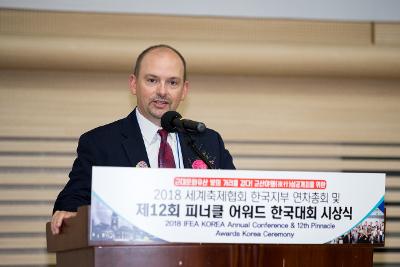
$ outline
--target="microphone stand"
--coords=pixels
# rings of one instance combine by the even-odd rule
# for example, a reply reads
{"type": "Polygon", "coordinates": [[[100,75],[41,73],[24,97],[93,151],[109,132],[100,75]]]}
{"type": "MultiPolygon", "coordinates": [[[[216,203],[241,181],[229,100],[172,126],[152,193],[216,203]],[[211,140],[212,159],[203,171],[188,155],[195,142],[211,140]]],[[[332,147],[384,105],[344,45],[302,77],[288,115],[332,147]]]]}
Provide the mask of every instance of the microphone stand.
{"type": "Polygon", "coordinates": [[[202,154],[195,143],[195,141],[187,130],[183,129],[181,129],[177,130],[185,136],[183,137],[186,137],[187,144],[190,146],[197,156],[199,156],[202,161],[206,164],[209,169],[215,169],[203,153],[202,154]]]}

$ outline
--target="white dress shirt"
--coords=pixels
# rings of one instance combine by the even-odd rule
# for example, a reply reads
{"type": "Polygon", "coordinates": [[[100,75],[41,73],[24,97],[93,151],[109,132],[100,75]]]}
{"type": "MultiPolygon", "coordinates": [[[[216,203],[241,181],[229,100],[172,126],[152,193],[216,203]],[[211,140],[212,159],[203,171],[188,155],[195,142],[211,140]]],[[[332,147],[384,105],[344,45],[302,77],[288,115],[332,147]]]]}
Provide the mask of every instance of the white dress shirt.
{"type": "MultiPolygon", "coordinates": [[[[136,115],[137,119],[143,138],[151,169],[152,168],[158,168],[158,156],[161,139],[160,135],[158,134],[158,130],[163,128],[156,125],[150,121],[146,118],[140,113],[138,108],[136,108],[136,115]]],[[[175,133],[169,133],[167,139],[168,144],[170,145],[174,156],[175,164],[176,168],[183,168],[183,162],[181,149],[179,140],[179,136],[175,133]]]]}

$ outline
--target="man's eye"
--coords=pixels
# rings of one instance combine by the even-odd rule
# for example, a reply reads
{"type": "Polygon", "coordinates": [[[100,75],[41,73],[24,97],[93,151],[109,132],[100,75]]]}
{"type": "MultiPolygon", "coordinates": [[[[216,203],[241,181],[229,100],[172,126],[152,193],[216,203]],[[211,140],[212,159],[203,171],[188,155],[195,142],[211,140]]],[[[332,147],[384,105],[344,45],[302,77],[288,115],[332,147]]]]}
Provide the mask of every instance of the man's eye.
{"type": "Polygon", "coordinates": [[[174,80],[171,80],[170,83],[171,86],[177,86],[178,84],[178,82],[174,80]]]}
{"type": "Polygon", "coordinates": [[[155,83],[156,81],[157,80],[153,78],[149,78],[146,80],[150,83],[155,83]]]}

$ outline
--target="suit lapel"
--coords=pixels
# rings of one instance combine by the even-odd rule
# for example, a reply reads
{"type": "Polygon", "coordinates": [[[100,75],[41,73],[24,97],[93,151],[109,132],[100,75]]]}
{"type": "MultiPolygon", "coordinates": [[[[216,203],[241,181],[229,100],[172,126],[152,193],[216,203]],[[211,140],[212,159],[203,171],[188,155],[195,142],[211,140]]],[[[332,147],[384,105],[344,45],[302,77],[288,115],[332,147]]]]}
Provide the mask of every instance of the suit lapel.
{"type": "MultiPolygon", "coordinates": [[[[179,138],[181,146],[183,161],[185,169],[186,168],[193,168],[193,164],[198,160],[202,159],[196,154],[191,146],[190,147],[189,141],[185,134],[179,133],[179,138]]],[[[213,168],[215,168],[215,162],[216,158],[215,156],[210,158],[210,155],[214,155],[212,154],[213,153],[209,154],[206,152],[212,152],[213,150],[208,147],[208,149],[205,145],[203,137],[203,142],[201,142],[202,138],[201,139],[201,134],[198,135],[191,135],[192,138],[197,148],[208,160],[213,168]]],[[[199,169],[199,166],[194,167],[199,169]]]]}
{"type": "Polygon", "coordinates": [[[182,159],[184,167],[185,168],[191,168],[190,160],[191,156],[191,149],[188,144],[187,141],[186,137],[181,133],[178,133],[179,139],[182,155],[182,159]]]}
{"type": "Polygon", "coordinates": [[[145,146],[141,132],[137,121],[136,114],[136,108],[124,119],[123,118],[121,133],[125,138],[123,139],[122,144],[128,157],[132,167],[135,167],[138,163],[143,161],[146,162],[147,166],[150,167],[150,165],[145,146]]]}
{"type": "MultiPolygon", "coordinates": [[[[188,137],[181,133],[178,133],[181,147],[183,160],[184,168],[192,168],[192,165],[195,160],[199,158],[198,157],[194,152],[188,142],[189,142],[188,137]]],[[[195,141],[196,143],[196,136],[192,136],[192,137],[195,141]]]]}

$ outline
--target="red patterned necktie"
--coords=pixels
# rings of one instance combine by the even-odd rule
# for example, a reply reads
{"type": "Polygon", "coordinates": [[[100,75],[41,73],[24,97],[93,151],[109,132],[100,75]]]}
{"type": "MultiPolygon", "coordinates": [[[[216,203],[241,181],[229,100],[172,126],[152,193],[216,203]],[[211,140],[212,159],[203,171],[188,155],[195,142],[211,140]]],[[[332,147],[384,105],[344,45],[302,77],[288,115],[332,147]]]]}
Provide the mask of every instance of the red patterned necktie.
{"type": "Polygon", "coordinates": [[[165,129],[161,129],[157,131],[161,138],[160,147],[158,157],[158,164],[159,168],[175,168],[175,163],[173,153],[171,148],[167,141],[168,133],[165,129]]]}

